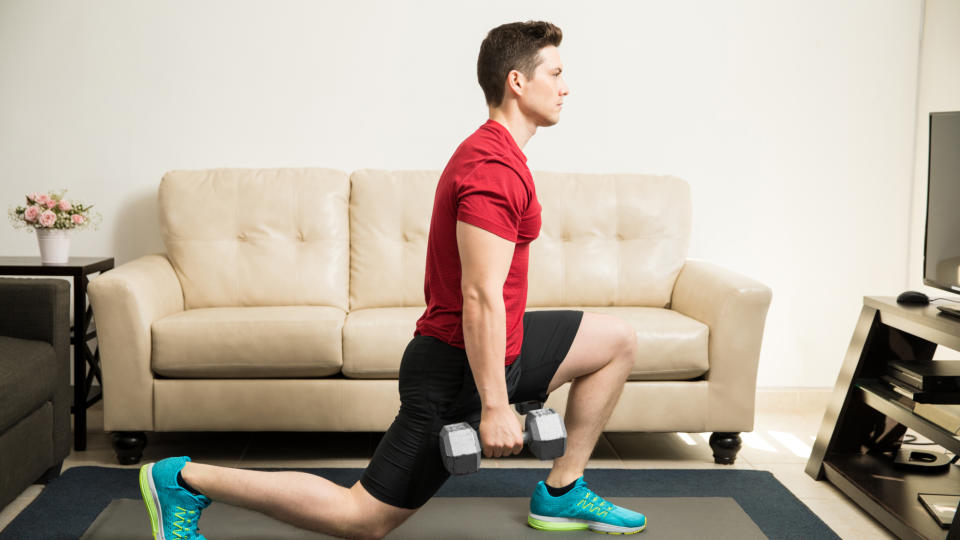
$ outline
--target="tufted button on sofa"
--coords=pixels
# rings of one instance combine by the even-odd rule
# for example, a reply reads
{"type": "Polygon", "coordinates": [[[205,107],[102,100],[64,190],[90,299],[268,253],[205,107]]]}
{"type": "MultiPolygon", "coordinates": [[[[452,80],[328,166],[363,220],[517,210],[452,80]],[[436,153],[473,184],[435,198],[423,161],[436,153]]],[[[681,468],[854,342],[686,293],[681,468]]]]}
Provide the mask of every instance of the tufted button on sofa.
{"type": "MultiPolygon", "coordinates": [[[[105,429],[114,433],[114,445],[122,464],[139,461],[147,432],[188,431],[384,431],[399,411],[397,377],[401,356],[424,309],[424,269],[431,212],[440,171],[359,170],[352,173],[319,169],[223,169],[168,172],[159,185],[160,232],[167,252],[140,257],[92,280],[88,289],[97,319],[102,363],[105,429]]],[[[689,185],[677,177],[630,174],[533,173],[542,210],[542,232],[530,249],[528,310],[579,309],[621,317],[635,328],[639,345],[632,372],[605,430],[651,432],[714,432],[711,440],[717,462],[732,463],[740,444],[738,433],[753,430],[757,366],[771,290],[760,282],[710,263],[687,258],[692,213],[689,185]]],[[[569,384],[550,395],[547,405],[563,412],[569,384]]]]}

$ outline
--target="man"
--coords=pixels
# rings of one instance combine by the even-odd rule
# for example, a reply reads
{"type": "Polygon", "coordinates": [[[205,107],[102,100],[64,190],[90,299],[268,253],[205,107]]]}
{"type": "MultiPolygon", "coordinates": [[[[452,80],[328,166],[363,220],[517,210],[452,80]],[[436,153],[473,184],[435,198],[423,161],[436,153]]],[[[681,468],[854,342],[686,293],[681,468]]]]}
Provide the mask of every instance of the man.
{"type": "Polygon", "coordinates": [[[558,52],[562,31],[548,22],[504,24],[490,31],[481,46],[477,74],[489,108],[489,120],[458,147],[442,174],[437,187],[427,249],[425,292],[427,306],[403,355],[399,373],[401,408],[359,482],[348,489],[316,476],[297,472],[265,472],[200,465],[182,456],[141,467],[141,488],[157,538],[171,538],[172,531],[192,539],[202,510],[214,500],[255,510],[302,528],[348,538],[380,538],[404,522],[434,494],[449,476],[441,460],[438,436],[441,426],[465,420],[478,429],[486,458],[520,453],[523,435],[509,403],[542,400],[562,384],[572,381],[565,418],[568,440],[565,455],[556,460],[546,480],[535,487],[527,523],[541,530],[589,529],[624,534],[639,532],[647,525],[644,515],[614,506],[592,493],[581,476],[602,429],[618,399],[636,353],[636,332],[619,318],[577,311],[525,312],[529,244],[539,235],[541,209],[522,148],[539,127],[556,125],[567,89],[558,52]]]}

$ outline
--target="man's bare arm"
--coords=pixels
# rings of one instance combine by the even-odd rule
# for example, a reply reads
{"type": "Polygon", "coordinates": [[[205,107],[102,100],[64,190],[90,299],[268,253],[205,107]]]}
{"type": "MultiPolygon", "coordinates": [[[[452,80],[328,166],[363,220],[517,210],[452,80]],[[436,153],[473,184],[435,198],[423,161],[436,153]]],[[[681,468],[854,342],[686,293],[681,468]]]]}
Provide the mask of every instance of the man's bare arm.
{"type": "Polygon", "coordinates": [[[506,319],[503,289],[513,257],[515,243],[473,225],[457,221],[457,239],[462,271],[461,288],[463,299],[463,331],[467,356],[481,400],[483,409],[481,419],[480,433],[485,455],[496,457],[519,452],[522,447],[522,438],[519,426],[509,408],[504,372],[506,341],[506,319]]]}

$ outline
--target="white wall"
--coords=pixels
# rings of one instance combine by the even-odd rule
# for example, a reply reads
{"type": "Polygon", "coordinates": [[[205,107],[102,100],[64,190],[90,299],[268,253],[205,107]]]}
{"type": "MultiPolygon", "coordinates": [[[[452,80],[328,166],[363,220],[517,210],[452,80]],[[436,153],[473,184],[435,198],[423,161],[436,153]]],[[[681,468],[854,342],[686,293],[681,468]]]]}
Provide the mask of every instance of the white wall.
{"type": "MultiPolygon", "coordinates": [[[[573,0],[528,2],[371,1],[339,2],[287,1],[128,2],[124,1],[0,0],[0,202],[15,206],[27,191],[62,188],[104,214],[102,229],[74,235],[74,255],[112,255],[121,263],[161,249],[154,196],[162,173],[178,168],[312,166],[339,168],[442,169],[455,147],[487,117],[475,72],[478,46],[489,29],[506,21],[549,19],[563,29],[564,74],[571,90],[559,125],[539,131],[525,149],[532,170],[675,174],[692,184],[694,227],[690,256],[710,260],[763,281],[774,289],[761,358],[759,386],[832,386],[865,295],[896,295],[907,284],[909,237],[917,107],[917,77],[923,8],[919,1],[762,0],[581,3],[573,0]]],[[[0,255],[36,255],[34,237],[0,226],[0,255]]],[[[934,72],[957,60],[955,37],[952,50],[936,44],[934,72]]],[[[941,31],[958,33],[956,17],[941,31]]]]}
{"type": "MultiPolygon", "coordinates": [[[[923,260],[929,157],[929,112],[960,111],[960,9],[960,2],[953,0],[926,0],[920,63],[917,104],[915,153],[910,228],[909,264],[908,269],[909,288],[925,292],[933,298],[946,298],[960,300],[960,295],[923,285],[923,260]]],[[[943,359],[960,359],[960,353],[940,347],[934,358],[943,359]]]]}

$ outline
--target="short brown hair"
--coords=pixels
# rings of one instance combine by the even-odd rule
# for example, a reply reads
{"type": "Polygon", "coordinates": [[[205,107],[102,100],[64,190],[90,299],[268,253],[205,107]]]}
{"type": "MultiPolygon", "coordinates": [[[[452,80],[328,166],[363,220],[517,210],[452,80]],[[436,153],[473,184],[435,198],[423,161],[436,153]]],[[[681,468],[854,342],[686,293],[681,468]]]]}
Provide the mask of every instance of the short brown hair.
{"type": "Polygon", "coordinates": [[[559,47],[562,39],[562,32],[560,28],[548,22],[538,21],[528,21],[505,24],[490,30],[481,45],[477,66],[478,79],[488,105],[496,107],[502,103],[505,90],[504,84],[510,71],[516,69],[529,79],[533,78],[536,67],[543,61],[538,52],[544,47],[551,46],[559,47]]]}

